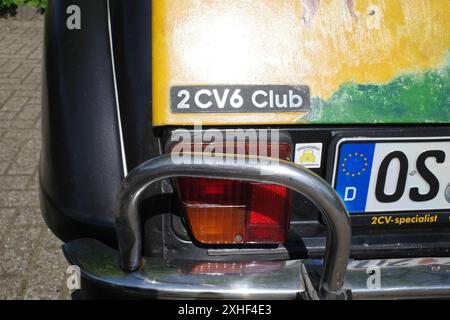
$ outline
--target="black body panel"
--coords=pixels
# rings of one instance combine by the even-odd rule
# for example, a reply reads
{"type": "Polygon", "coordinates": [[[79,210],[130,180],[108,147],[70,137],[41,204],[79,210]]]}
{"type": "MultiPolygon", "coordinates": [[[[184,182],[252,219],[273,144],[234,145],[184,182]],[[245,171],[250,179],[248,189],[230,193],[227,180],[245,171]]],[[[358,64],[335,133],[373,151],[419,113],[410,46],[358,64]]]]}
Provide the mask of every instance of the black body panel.
{"type": "MultiPolygon", "coordinates": [[[[44,78],[42,124],[43,146],[40,165],[41,188],[43,189],[43,200],[53,203],[62,214],[80,222],[91,223],[111,228],[114,224],[114,202],[115,194],[124,175],[121,152],[108,30],[107,1],[59,1],[50,1],[45,24],[44,78]],[[66,26],[66,7],[76,3],[81,9],[81,30],[69,30],[66,26]]],[[[72,238],[65,235],[65,229],[71,229],[70,225],[65,226],[57,222],[60,213],[53,210],[44,210],[44,214],[52,229],[63,239],[72,238]]]]}
{"type": "Polygon", "coordinates": [[[145,161],[160,154],[159,142],[153,131],[151,106],[152,100],[152,59],[151,36],[151,1],[143,0],[128,1],[124,0],[110,0],[111,11],[113,42],[119,98],[127,165],[129,171],[145,161]]]}
{"type": "Polygon", "coordinates": [[[159,142],[153,131],[151,113],[151,1],[100,0],[96,1],[82,0],[68,1],[52,0],[46,13],[44,55],[42,129],[43,145],[40,164],[41,206],[46,222],[56,235],[65,241],[82,237],[94,237],[112,245],[115,241],[114,217],[115,195],[125,174],[144,161],[160,154],[159,142]],[[66,20],[70,15],[65,12],[70,5],[79,5],[81,13],[81,30],[69,30],[66,26],[66,20]]]}

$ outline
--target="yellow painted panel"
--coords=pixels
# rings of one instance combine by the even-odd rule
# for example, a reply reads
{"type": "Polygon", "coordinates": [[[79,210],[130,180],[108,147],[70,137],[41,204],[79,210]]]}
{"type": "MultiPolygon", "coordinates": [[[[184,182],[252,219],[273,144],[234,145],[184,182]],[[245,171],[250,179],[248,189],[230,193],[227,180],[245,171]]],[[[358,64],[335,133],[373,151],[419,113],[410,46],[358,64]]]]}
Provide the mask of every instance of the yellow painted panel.
{"type": "MultiPolygon", "coordinates": [[[[322,101],[326,104],[345,84],[352,83],[363,85],[373,84],[378,85],[388,84],[403,75],[423,74],[430,70],[445,69],[450,41],[450,0],[445,0],[154,0],[153,8],[153,125],[188,125],[198,122],[206,124],[281,124],[333,122],[332,117],[327,118],[319,111],[316,116],[297,113],[174,114],[170,110],[170,90],[171,86],[200,85],[308,85],[314,101],[322,101]]],[[[412,105],[398,111],[405,113],[404,122],[449,122],[450,112],[435,121],[432,115],[424,114],[422,119],[418,116],[412,119],[405,115],[421,107],[412,105]]],[[[377,118],[369,113],[359,118],[357,114],[347,122],[364,123],[392,122],[395,117],[377,118]]],[[[410,89],[398,104],[406,103],[417,93],[422,99],[429,94],[429,89],[410,89]]],[[[378,89],[377,94],[381,96],[382,89],[398,96],[398,87],[378,89]]],[[[360,92],[358,86],[356,91],[350,91],[350,100],[360,92]]],[[[370,93],[364,88],[361,92],[370,101],[370,93]]],[[[342,113],[346,110],[343,106],[334,110],[342,113]]],[[[442,86],[440,82],[429,84],[436,87],[442,86]]],[[[450,106],[446,105],[438,104],[445,110],[450,106]]],[[[341,123],[347,120],[336,120],[341,123]]]]}

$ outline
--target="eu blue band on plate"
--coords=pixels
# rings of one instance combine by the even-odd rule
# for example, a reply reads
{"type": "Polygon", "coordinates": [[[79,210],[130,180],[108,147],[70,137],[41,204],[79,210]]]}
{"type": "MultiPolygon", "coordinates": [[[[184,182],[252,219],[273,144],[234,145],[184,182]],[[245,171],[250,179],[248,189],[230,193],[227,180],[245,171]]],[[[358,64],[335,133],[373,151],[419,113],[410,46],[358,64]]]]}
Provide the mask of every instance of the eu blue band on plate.
{"type": "Polygon", "coordinates": [[[337,180],[335,186],[336,190],[343,200],[347,208],[350,213],[361,213],[365,211],[374,155],[375,149],[375,143],[345,143],[340,147],[340,152],[336,176],[337,180]]]}

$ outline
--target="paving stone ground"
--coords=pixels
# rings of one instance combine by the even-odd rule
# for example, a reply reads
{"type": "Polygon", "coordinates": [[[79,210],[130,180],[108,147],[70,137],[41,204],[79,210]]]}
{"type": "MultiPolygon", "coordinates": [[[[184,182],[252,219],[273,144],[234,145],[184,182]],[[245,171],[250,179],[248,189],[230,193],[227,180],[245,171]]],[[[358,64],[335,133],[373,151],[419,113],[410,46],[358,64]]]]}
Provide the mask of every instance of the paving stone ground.
{"type": "Polygon", "coordinates": [[[0,299],[68,299],[69,294],[65,286],[65,275],[67,264],[61,252],[61,242],[47,229],[40,212],[38,198],[38,163],[40,147],[41,67],[43,32],[43,20],[41,16],[29,21],[19,21],[12,19],[0,19],[0,299]]]}

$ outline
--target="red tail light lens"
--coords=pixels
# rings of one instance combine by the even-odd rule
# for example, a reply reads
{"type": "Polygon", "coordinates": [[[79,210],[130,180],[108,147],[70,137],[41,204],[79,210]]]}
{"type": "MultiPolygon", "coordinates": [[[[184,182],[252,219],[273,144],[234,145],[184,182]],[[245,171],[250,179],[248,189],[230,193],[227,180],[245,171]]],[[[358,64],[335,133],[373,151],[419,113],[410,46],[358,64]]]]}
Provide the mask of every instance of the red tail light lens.
{"type": "Polygon", "coordinates": [[[180,178],[178,179],[180,186],[180,191],[182,199],[186,199],[190,205],[206,204],[227,205],[245,205],[246,201],[245,186],[240,181],[232,180],[211,179],[197,178],[180,178]]]}
{"type": "Polygon", "coordinates": [[[287,188],[275,185],[259,184],[251,184],[250,202],[248,224],[248,238],[255,242],[278,242],[280,243],[285,241],[288,213],[290,210],[290,192],[287,188]]]}
{"type": "MultiPolygon", "coordinates": [[[[280,243],[284,242],[289,222],[291,207],[291,192],[286,187],[257,183],[252,183],[233,180],[211,179],[182,177],[177,179],[181,198],[193,235],[197,241],[206,244],[280,243]]],[[[281,159],[290,160],[291,154],[290,144],[281,144],[276,146],[268,145],[268,149],[279,147],[279,155],[281,159]]],[[[269,150],[266,154],[270,154],[269,150]]]]}

